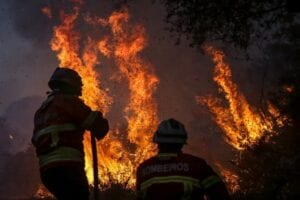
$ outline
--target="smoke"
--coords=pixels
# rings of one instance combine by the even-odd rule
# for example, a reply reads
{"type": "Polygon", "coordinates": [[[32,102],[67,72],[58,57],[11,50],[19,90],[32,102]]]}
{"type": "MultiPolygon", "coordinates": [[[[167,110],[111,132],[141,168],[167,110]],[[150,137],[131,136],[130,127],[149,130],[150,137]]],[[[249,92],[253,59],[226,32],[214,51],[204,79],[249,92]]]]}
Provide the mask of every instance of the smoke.
{"type": "Polygon", "coordinates": [[[31,197],[35,192],[40,181],[38,171],[37,159],[35,155],[33,147],[31,145],[31,139],[33,128],[33,116],[35,111],[42,101],[42,97],[34,96],[32,97],[26,97],[14,102],[8,107],[0,118],[0,171],[0,199],[22,199],[31,197]]]}
{"type": "Polygon", "coordinates": [[[41,9],[46,6],[47,6],[46,1],[24,0],[12,0],[14,1],[9,1],[10,5],[10,12],[13,23],[14,28],[16,32],[21,36],[31,41],[36,45],[44,47],[47,45],[47,41],[51,38],[52,32],[52,22],[42,13],[41,9]]]}
{"type": "MultiPolygon", "coordinates": [[[[73,7],[76,3],[76,1],[66,0],[61,1],[59,0],[49,0],[45,1],[27,0],[11,0],[8,5],[10,13],[15,31],[22,37],[34,43],[34,44],[44,48],[49,42],[52,36],[52,30],[53,26],[57,25],[60,21],[61,9],[66,13],[71,12],[73,7]],[[50,14],[46,14],[42,11],[46,7],[50,9],[50,14]]],[[[84,16],[87,12],[92,15],[97,14],[98,16],[101,12],[101,17],[107,17],[113,9],[114,10],[119,9],[124,5],[126,1],[122,0],[106,1],[90,0],[86,0],[83,7],[82,12],[84,16]]],[[[83,24],[79,24],[80,28],[84,30],[83,24]]]]}
{"type": "Polygon", "coordinates": [[[0,172],[0,199],[32,199],[34,193],[36,193],[39,183],[41,183],[39,176],[39,170],[36,156],[32,147],[24,151],[18,153],[14,155],[6,155],[5,160],[1,156],[1,165],[4,165],[0,172]]]}
{"type": "MultiPolygon", "coordinates": [[[[0,91],[1,95],[0,100],[0,113],[2,114],[11,103],[25,97],[43,94],[47,89],[47,82],[52,71],[58,65],[54,55],[49,48],[48,41],[49,43],[48,36],[50,36],[52,31],[42,26],[49,24],[42,21],[43,18],[34,13],[40,13],[37,7],[32,4],[33,1],[0,1],[0,15],[1,19],[0,28],[0,45],[1,49],[0,58],[0,91]],[[35,16],[33,19],[31,15],[35,16]]],[[[38,3],[43,1],[34,1],[38,3]]]]}
{"type": "Polygon", "coordinates": [[[35,97],[28,97],[12,103],[5,111],[0,118],[0,132],[1,130],[0,141],[1,145],[0,152],[10,154],[15,154],[18,152],[23,151],[28,148],[28,146],[30,143],[30,139],[32,131],[33,119],[32,117],[33,115],[34,104],[37,103],[39,98],[35,97]]]}
{"type": "Polygon", "coordinates": [[[34,113],[42,102],[42,98],[37,96],[33,97],[26,97],[14,102],[6,109],[5,113],[1,116],[2,120],[1,128],[3,128],[2,134],[3,140],[0,142],[4,141],[6,143],[1,144],[1,148],[11,154],[15,154],[19,152],[27,149],[31,142],[31,138],[33,129],[33,119],[34,113]]]}

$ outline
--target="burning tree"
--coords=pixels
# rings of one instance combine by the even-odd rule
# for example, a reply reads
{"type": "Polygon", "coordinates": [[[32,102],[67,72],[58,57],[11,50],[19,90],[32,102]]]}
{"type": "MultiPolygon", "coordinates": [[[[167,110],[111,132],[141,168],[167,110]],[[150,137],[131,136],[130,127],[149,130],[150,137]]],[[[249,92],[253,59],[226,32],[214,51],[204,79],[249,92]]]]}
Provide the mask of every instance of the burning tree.
{"type": "Polygon", "coordinates": [[[231,69],[225,59],[224,53],[211,47],[206,48],[207,53],[212,56],[215,64],[214,76],[214,80],[219,87],[220,92],[224,94],[224,99],[219,99],[213,96],[201,97],[197,97],[198,102],[207,106],[212,115],[214,120],[223,132],[225,141],[235,149],[238,155],[233,162],[235,170],[230,171],[219,165],[221,173],[230,186],[235,198],[240,199],[294,199],[299,198],[299,177],[299,155],[298,145],[300,137],[298,133],[299,127],[299,107],[296,103],[299,99],[299,61],[298,55],[300,50],[296,43],[271,45],[270,47],[270,55],[263,64],[272,66],[275,71],[277,65],[282,77],[277,92],[273,87],[273,92],[267,98],[264,110],[251,106],[232,79],[231,69]],[[279,56],[280,60],[276,60],[279,56]],[[281,64],[289,66],[285,67],[281,64]]]}
{"type": "Polygon", "coordinates": [[[199,103],[207,106],[212,114],[215,121],[225,134],[224,138],[227,143],[238,150],[243,150],[256,144],[262,139],[266,139],[270,136],[276,133],[275,128],[276,126],[283,126],[289,119],[285,116],[280,116],[276,107],[274,107],[270,102],[268,105],[268,113],[266,114],[261,110],[257,109],[249,104],[246,98],[238,88],[238,86],[233,81],[230,67],[226,60],[223,52],[219,51],[212,47],[207,47],[206,52],[211,55],[215,64],[214,75],[214,80],[227,101],[227,105],[223,104],[221,99],[212,96],[202,97],[196,97],[199,103]]]}
{"type": "MultiPolygon", "coordinates": [[[[220,92],[224,94],[224,100],[213,96],[201,97],[197,97],[197,102],[207,107],[212,115],[215,122],[222,130],[224,134],[224,140],[238,152],[242,152],[247,149],[252,148],[260,142],[269,138],[276,133],[275,129],[276,125],[275,122],[280,126],[284,124],[287,118],[283,116],[279,118],[278,116],[274,116],[274,112],[275,108],[272,106],[273,110],[269,110],[268,115],[265,114],[261,111],[250,105],[243,94],[239,89],[232,79],[231,69],[229,65],[225,60],[225,56],[223,52],[212,47],[206,47],[205,50],[209,55],[211,55],[215,64],[214,73],[214,80],[217,84],[219,86],[220,92]],[[277,117],[277,121],[273,119],[277,117]],[[223,103],[225,99],[227,102],[223,103]]],[[[231,192],[234,193],[240,190],[240,184],[241,180],[237,173],[231,170],[225,168],[219,164],[217,166],[227,182],[229,184],[231,192]]],[[[235,163],[239,163],[239,156],[234,161],[235,163]]]]}
{"type": "Polygon", "coordinates": [[[272,137],[269,142],[265,142],[259,143],[256,147],[245,152],[239,161],[240,177],[244,179],[241,185],[241,191],[238,197],[241,198],[266,199],[298,199],[300,195],[299,189],[300,185],[300,176],[299,172],[300,166],[300,154],[298,145],[300,141],[299,128],[299,95],[300,79],[299,66],[300,62],[299,57],[299,29],[299,25],[287,32],[288,38],[287,43],[277,43],[269,45],[266,51],[266,59],[262,64],[273,72],[276,71],[281,75],[274,85],[267,97],[278,109],[281,114],[289,117],[290,121],[289,126],[279,127],[277,129],[278,134],[272,137]]]}

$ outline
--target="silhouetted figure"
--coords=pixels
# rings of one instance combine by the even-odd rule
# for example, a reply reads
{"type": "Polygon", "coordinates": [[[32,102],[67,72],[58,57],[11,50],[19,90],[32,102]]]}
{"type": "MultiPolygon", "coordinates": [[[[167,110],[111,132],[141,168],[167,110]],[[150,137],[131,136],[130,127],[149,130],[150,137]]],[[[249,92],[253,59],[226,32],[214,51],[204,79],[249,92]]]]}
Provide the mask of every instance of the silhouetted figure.
{"type": "Polygon", "coordinates": [[[186,142],[187,138],[187,133],[183,124],[173,119],[168,119],[160,123],[154,136],[154,140],[158,145],[159,151],[157,155],[143,162],[137,169],[137,182],[136,187],[138,195],[138,199],[153,200],[197,200],[204,199],[204,195],[210,200],[228,200],[230,198],[225,185],[221,179],[203,159],[188,154],[182,153],[181,149],[186,142]]]}
{"type": "Polygon", "coordinates": [[[97,139],[103,138],[107,133],[109,129],[108,121],[104,119],[101,112],[97,111],[93,111],[80,99],[82,87],[82,81],[80,76],[73,70],[66,68],[57,68],[54,72],[48,83],[52,91],[48,95],[47,99],[43,102],[40,108],[36,111],[34,119],[34,130],[32,142],[35,147],[39,162],[41,178],[43,183],[52,194],[59,200],[89,200],[89,189],[87,180],[84,169],[83,135],[85,130],[90,130],[97,139]]]}

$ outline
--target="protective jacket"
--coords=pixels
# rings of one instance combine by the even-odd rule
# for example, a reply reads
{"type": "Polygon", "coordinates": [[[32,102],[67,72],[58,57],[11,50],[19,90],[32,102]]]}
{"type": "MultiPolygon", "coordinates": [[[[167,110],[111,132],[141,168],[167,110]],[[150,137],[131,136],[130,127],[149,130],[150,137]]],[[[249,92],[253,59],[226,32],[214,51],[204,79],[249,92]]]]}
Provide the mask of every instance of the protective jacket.
{"type": "MultiPolygon", "coordinates": [[[[137,170],[137,182],[136,187],[138,194],[138,199],[165,200],[189,200],[193,199],[198,200],[204,199],[204,195],[211,193],[210,189],[221,184],[223,188],[224,186],[222,181],[212,169],[203,159],[187,154],[182,153],[176,154],[160,154],[151,158],[140,165],[137,170]]],[[[219,199],[230,199],[225,188],[225,194],[219,199]]]]}
{"type": "Polygon", "coordinates": [[[69,95],[59,92],[52,92],[37,111],[34,118],[34,131],[32,139],[32,142],[36,148],[36,152],[39,159],[40,170],[43,171],[52,166],[64,166],[71,163],[77,163],[82,165],[84,161],[83,142],[83,135],[85,130],[89,130],[99,139],[105,136],[109,129],[107,120],[102,117],[102,113],[97,111],[93,111],[87,106],[75,95],[69,95]]]}

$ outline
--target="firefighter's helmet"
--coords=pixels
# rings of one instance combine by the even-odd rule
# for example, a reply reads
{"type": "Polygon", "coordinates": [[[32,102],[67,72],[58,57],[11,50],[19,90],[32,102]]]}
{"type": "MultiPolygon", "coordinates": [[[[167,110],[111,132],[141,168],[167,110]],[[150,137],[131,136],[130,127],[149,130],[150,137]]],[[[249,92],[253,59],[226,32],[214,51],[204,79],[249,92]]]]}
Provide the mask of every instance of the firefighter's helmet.
{"type": "Polygon", "coordinates": [[[53,90],[59,90],[65,93],[76,95],[81,96],[82,84],[83,86],[81,78],[77,72],[71,69],[67,68],[56,68],[56,69],[53,73],[48,83],[48,86],[53,90]]]}
{"type": "Polygon", "coordinates": [[[187,138],[187,133],[183,124],[176,120],[171,118],[172,119],[165,120],[160,123],[154,135],[153,141],[157,143],[167,143],[182,144],[186,144],[187,138]]]}

